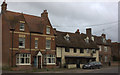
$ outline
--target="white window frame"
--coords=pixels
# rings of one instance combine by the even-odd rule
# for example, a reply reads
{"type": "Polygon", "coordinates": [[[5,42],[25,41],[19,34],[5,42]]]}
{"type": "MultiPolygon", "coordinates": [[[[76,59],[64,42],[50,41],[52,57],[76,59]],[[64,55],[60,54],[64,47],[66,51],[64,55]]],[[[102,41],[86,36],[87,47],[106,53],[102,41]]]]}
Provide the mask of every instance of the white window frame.
{"type": "Polygon", "coordinates": [[[102,51],[102,46],[99,46],[99,51],[102,51]]]}
{"type": "Polygon", "coordinates": [[[20,31],[24,31],[25,29],[25,23],[20,23],[20,31]],[[21,30],[21,28],[22,28],[22,29],[21,30]]]}
{"type": "Polygon", "coordinates": [[[92,49],[92,53],[96,53],[96,50],[94,49],[92,49]]]}
{"type": "Polygon", "coordinates": [[[89,37],[86,37],[85,42],[88,43],[89,43],[89,37]]]}
{"type": "Polygon", "coordinates": [[[19,48],[25,48],[25,38],[23,37],[19,37],[19,43],[20,43],[21,38],[23,42],[23,46],[21,46],[19,45],[19,48]]]}
{"type": "Polygon", "coordinates": [[[46,49],[51,49],[51,40],[46,39],[46,49]],[[48,41],[50,41],[49,46],[50,47],[47,47],[48,43],[47,45],[48,41]]]}
{"type": "Polygon", "coordinates": [[[107,52],[108,50],[107,46],[104,46],[104,52],[107,52]]]}
{"type": "Polygon", "coordinates": [[[57,64],[56,63],[56,59],[55,55],[50,54],[48,55],[44,55],[44,64],[49,65],[57,64]],[[51,62],[50,64],[48,60],[49,60],[50,58],[51,62]],[[53,60],[54,58],[54,62],[53,60]]]}
{"type": "Polygon", "coordinates": [[[108,58],[109,57],[105,56],[105,60],[103,61],[107,62],[108,58]]]}
{"type": "Polygon", "coordinates": [[[89,49],[86,49],[86,53],[89,53],[89,49]]]}
{"type": "Polygon", "coordinates": [[[16,65],[31,65],[31,54],[16,54],[16,65]],[[21,63],[21,58],[25,59],[24,60],[24,63],[21,63]],[[26,59],[29,59],[28,63],[26,63],[26,59]],[[25,57],[25,55],[26,55],[26,56],[25,57]]]}
{"type": "Polygon", "coordinates": [[[92,37],[92,41],[94,41],[94,37],[92,35],[91,39],[92,37]]]}
{"type": "Polygon", "coordinates": [[[46,34],[50,34],[50,30],[51,30],[49,25],[48,27],[47,25],[46,30],[46,34]]]}
{"type": "Polygon", "coordinates": [[[38,40],[35,40],[35,49],[38,49],[38,40]]]}

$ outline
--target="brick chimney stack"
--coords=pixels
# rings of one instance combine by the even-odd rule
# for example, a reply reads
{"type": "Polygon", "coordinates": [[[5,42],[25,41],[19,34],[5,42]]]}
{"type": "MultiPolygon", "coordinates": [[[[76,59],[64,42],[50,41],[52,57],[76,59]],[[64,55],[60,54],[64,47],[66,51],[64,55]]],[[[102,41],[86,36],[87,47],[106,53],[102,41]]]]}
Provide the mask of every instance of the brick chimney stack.
{"type": "Polygon", "coordinates": [[[5,0],[4,1],[1,6],[1,12],[5,12],[7,9],[7,2],[6,4],[5,0]]]}
{"type": "Polygon", "coordinates": [[[48,13],[47,10],[44,10],[42,14],[41,13],[41,17],[48,17],[48,13]]]}
{"type": "Polygon", "coordinates": [[[100,35],[104,38],[106,38],[106,35],[104,34],[100,35]]]}
{"type": "Polygon", "coordinates": [[[76,29],[78,30],[74,33],[76,33],[80,34],[79,29],[76,29]]]}
{"type": "Polygon", "coordinates": [[[106,40],[109,42],[107,43],[111,43],[111,39],[106,40]]]}
{"type": "Polygon", "coordinates": [[[89,36],[91,36],[91,28],[87,28],[86,30],[86,34],[89,36]]]}

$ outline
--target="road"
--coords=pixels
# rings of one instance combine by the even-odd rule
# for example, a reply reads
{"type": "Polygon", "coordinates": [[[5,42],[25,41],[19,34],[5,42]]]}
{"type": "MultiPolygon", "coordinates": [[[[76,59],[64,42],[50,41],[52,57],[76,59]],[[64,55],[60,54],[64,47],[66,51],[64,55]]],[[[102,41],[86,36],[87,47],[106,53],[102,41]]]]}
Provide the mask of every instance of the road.
{"type": "Polygon", "coordinates": [[[68,70],[58,71],[54,71],[40,72],[36,72],[39,73],[118,73],[118,67],[105,67],[107,68],[95,69],[76,69],[68,70]]]}

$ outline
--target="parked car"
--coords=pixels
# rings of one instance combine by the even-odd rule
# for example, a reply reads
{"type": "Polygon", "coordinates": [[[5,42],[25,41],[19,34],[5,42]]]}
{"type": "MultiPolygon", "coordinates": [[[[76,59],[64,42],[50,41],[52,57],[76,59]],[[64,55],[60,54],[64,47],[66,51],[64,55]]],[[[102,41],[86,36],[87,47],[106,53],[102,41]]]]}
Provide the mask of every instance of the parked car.
{"type": "Polygon", "coordinates": [[[93,69],[98,68],[99,70],[102,66],[101,62],[97,62],[96,61],[92,62],[88,62],[87,64],[84,64],[82,68],[85,69],[93,69]]]}

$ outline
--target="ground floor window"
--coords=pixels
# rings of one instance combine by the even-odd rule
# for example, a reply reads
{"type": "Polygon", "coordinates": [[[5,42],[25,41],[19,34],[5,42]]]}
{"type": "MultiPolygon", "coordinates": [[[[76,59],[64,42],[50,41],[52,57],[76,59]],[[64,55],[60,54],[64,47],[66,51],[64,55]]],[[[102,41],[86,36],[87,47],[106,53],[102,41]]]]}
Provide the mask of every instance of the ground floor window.
{"type": "Polygon", "coordinates": [[[56,58],[55,55],[49,55],[51,54],[47,55],[44,55],[44,64],[55,64],[56,59],[54,58],[56,58]]]}
{"type": "Polygon", "coordinates": [[[31,55],[29,54],[16,54],[16,65],[30,65],[31,59],[31,55]]]}

